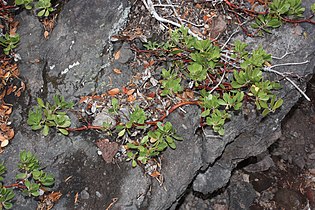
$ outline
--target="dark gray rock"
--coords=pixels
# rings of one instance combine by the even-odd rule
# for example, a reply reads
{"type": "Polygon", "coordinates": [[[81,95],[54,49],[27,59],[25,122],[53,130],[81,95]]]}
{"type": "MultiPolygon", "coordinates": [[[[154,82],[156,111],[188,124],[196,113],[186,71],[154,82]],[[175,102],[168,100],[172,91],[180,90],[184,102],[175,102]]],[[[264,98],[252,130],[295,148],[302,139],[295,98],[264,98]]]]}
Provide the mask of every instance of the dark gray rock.
{"type": "Polygon", "coordinates": [[[252,204],[256,196],[256,193],[251,184],[250,184],[246,182],[239,182],[231,185],[227,189],[229,197],[229,209],[245,210],[250,209],[250,207],[252,204]]]}
{"type": "Polygon", "coordinates": [[[258,172],[265,171],[272,167],[276,166],[275,165],[271,157],[269,155],[264,158],[264,159],[260,161],[255,164],[253,164],[249,165],[244,168],[245,171],[253,173],[258,172]]]}
{"type": "MultiPolygon", "coordinates": [[[[10,164],[8,167],[7,180],[12,180],[16,171],[15,165],[18,160],[18,153],[23,150],[30,150],[38,156],[45,167],[56,176],[56,186],[64,195],[56,206],[56,209],[106,209],[114,199],[118,199],[112,209],[139,209],[162,210],[175,207],[189,185],[193,182],[194,190],[206,194],[213,192],[227,184],[233,170],[240,161],[264,152],[281,134],[280,122],[301,96],[290,83],[283,81],[283,88],[277,94],[286,101],[280,110],[263,119],[253,111],[245,118],[242,112],[235,115],[225,127],[226,133],[223,138],[213,136],[212,131],[206,128],[202,137],[195,134],[195,129],[198,125],[200,112],[197,107],[186,108],[187,114],[181,115],[177,111],[168,118],[185,141],[177,143],[177,149],[173,151],[169,149],[162,156],[162,171],[164,182],[162,187],[153,179],[145,175],[140,168],[132,169],[129,163],[120,163],[119,167],[113,164],[106,164],[97,153],[97,149],[93,141],[100,136],[90,131],[79,135],[71,134],[69,138],[58,134],[52,134],[45,138],[40,134],[32,131],[26,125],[27,107],[34,103],[34,98],[40,96],[47,100],[54,94],[59,93],[69,99],[78,99],[78,96],[105,91],[112,87],[122,87],[138,69],[130,69],[124,64],[134,59],[126,43],[122,45],[120,60],[111,60],[110,54],[103,54],[103,49],[112,33],[116,33],[126,19],[128,12],[127,1],[92,0],[92,1],[79,0],[67,2],[59,16],[58,23],[47,41],[43,38],[41,25],[35,17],[23,13],[19,16],[20,20],[19,32],[22,38],[18,51],[22,58],[20,66],[21,73],[27,82],[28,92],[16,106],[17,110],[12,118],[16,127],[16,137],[1,156],[2,160],[10,164]],[[78,205],[73,204],[75,193],[80,193],[81,198],[78,205]],[[113,68],[121,69],[123,73],[119,75],[111,73],[113,68]]],[[[294,56],[289,56],[279,62],[295,62],[310,60],[307,65],[291,66],[276,69],[282,72],[291,72],[303,77],[314,72],[314,41],[315,33],[314,26],[302,25],[299,31],[308,31],[308,39],[296,32],[295,26],[286,25],[264,38],[255,39],[247,38],[246,42],[257,46],[260,42],[272,55],[281,56],[287,50],[295,52],[294,56]]],[[[14,209],[34,209],[35,202],[18,197],[14,209]]],[[[268,78],[282,79],[268,73],[268,78]]]]}

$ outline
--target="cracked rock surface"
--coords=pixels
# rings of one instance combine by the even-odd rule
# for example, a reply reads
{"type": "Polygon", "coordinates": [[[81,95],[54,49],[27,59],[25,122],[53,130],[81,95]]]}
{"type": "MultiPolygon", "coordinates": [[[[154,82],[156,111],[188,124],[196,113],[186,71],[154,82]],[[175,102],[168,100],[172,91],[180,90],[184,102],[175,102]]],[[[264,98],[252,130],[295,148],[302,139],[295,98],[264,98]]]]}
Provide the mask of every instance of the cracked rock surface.
{"type": "MultiPolygon", "coordinates": [[[[141,209],[156,210],[175,209],[180,199],[184,194],[188,186],[192,185],[194,191],[207,195],[227,185],[233,171],[239,162],[252,156],[262,153],[281,136],[281,122],[301,96],[288,81],[282,80],[283,87],[278,93],[285,102],[279,111],[263,118],[250,108],[248,113],[237,113],[225,127],[225,136],[221,138],[208,137],[212,130],[205,130],[205,133],[195,133],[195,129],[198,125],[200,111],[195,107],[186,107],[187,114],[183,115],[176,112],[168,117],[184,140],[177,144],[177,150],[167,150],[162,157],[162,172],[165,180],[162,188],[158,182],[144,174],[140,167],[133,169],[130,163],[123,162],[118,165],[107,163],[98,155],[95,141],[102,135],[86,132],[65,137],[58,134],[52,134],[44,138],[40,133],[32,131],[26,124],[28,108],[34,104],[37,96],[48,100],[58,92],[68,100],[78,100],[79,96],[106,91],[112,87],[122,87],[137,70],[126,65],[134,57],[126,42],[121,45],[121,60],[111,61],[111,53],[104,53],[104,47],[108,44],[110,35],[117,33],[119,28],[123,26],[128,14],[129,6],[126,0],[113,1],[107,0],[79,0],[66,3],[58,19],[58,23],[47,41],[42,37],[43,30],[37,18],[25,13],[19,14],[21,43],[17,52],[23,57],[20,65],[21,73],[27,82],[28,90],[18,101],[12,118],[17,132],[14,140],[1,156],[2,161],[9,162],[7,179],[14,178],[19,151],[30,150],[38,156],[43,166],[56,177],[56,188],[64,194],[54,209],[105,209],[114,199],[118,199],[111,209],[141,209]],[[112,68],[120,68],[123,73],[119,75],[113,73],[112,68]],[[79,196],[79,202],[74,205],[74,198],[77,192],[79,196]]],[[[295,54],[277,62],[297,62],[309,60],[309,64],[277,68],[281,72],[290,72],[303,77],[314,73],[315,26],[301,24],[300,26],[286,25],[263,38],[245,38],[241,36],[235,37],[255,46],[262,44],[267,51],[275,56],[282,56],[287,49],[295,54]],[[302,36],[304,31],[308,33],[307,37],[302,36]],[[297,33],[296,26],[302,33],[297,33]]],[[[36,201],[16,197],[15,209],[36,209],[36,201]]],[[[268,78],[283,79],[275,75],[267,74],[268,78]]],[[[303,88],[305,81],[298,84],[303,88]]],[[[230,190],[231,195],[236,191],[230,190]]]]}

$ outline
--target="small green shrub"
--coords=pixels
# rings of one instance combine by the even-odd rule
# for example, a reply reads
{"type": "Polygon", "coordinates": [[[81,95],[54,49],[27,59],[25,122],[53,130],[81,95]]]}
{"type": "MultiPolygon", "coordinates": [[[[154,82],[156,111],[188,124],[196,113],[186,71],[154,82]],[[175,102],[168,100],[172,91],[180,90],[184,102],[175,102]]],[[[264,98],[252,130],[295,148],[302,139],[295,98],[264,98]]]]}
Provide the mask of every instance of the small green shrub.
{"type": "Polygon", "coordinates": [[[16,188],[21,190],[23,194],[28,197],[37,197],[41,195],[46,191],[47,191],[46,187],[52,187],[55,181],[53,175],[47,173],[40,169],[39,159],[34,155],[30,152],[22,151],[20,154],[20,160],[18,164],[18,167],[21,173],[17,174],[16,177],[18,184],[4,186],[3,181],[3,176],[7,168],[0,162],[0,209],[11,209],[13,206],[12,201],[15,195],[12,188],[16,188]]]}
{"type": "Polygon", "coordinates": [[[132,166],[135,167],[137,166],[137,161],[142,164],[146,164],[148,160],[149,160],[157,156],[168,147],[173,149],[177,149],[176,148],[175,140],[182,140],[182,138],[176,134],[175,130],[170,122],[166,122],[165,125],[160,122],[157,123],[158,129],[153,131],[149,131],[146,135],[144,135],[140,142],[134,141],[126,144],[127,152],[127,157],[128,155],[127,161],[132,161],[132,166]]]}
{"type": "Polygon", "coordinates": [[[11,35],[9,35],[8,33],[3,36],[0,36],[0,44],[4,47],[3,50],[6,55],[10,55],[9,54],[12,50],[16,48],[20,40],[20,38],[19,34],[11,35]]]}
{"type": "Polygon", "coordinates": [[[38,130],[42,129],[43,136],[47,136],[51,127],[55,127],[58,131],[64,135],[68,135],[70,133],[66,129],[71,126],[71,122],[70,118],[64,110],[72,108],[74,104],[71,102],[66,102],[62,96],[54,95],[54,105],[47,102],[45,104],[41,98],[37,98],[38,105],[29,111],[28,117],[27,124],[31,126],[32,130],[38,130]]]}
{"type": "Polygon", "coordinates": [[[35,10],[38,17],[48,17],[50,13],[54,11],[54,8],[52,7],[51,0],[38,0],[35,2],[32,0],[15,0],[15,4],[19,6],[24,6],[25,8],[29,10],[33,9],[35,10]]]}

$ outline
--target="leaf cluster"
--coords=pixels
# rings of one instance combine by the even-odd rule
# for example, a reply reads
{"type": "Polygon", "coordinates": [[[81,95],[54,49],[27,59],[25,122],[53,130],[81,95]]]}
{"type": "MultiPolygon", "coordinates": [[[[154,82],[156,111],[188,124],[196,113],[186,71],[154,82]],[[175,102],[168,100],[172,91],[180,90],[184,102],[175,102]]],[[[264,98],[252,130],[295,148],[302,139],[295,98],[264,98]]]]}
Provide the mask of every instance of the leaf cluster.
{"type": "MultiPolygon", "coordinates": [[[[221,135],[224,135],[224,125],[231,116],[231,112],[241,110],[244,97],[252,98],[256,105],[257,110],[263,109],[263,116],[266,116],[269,112],[273,112],[280,107],[282,103],[282,99],[277,99],[273,91],[281,87],[278,83],[263,79],[263,67],[271,61],[271,55],[266,52],[261,46],[251,51],[247,50],[247,44],[238,40],[234,42],[234,47],[229,50],[230,59],[235,63],[231,64],[226,62],[226,55],[222,60],[222,53],[220,48],[212,44],[210,40],[200,40],[188,34],[188,29],[184,28],[180,28],[170,33],[170,39],[163,45],[155,43],[153,48],[160,46],[170,54],[163,55],[169,57],[177,56],[183,59],[181,65],[177,64],[181,59],[174,59],[176,60],[169,70],[162,70],[162,91],[161,96],[169,95],[171,96],[175,93],[179,93],[184,89],[181,83],[182,78],[178,76],[178,72],[190,80],[189,84],[193,83],[196,88],[203,83],[200,93],[201,97],[199,99],[204,110],[201,115],[205,120],[207,125],[211,126],[213,130],[221,135]],[[219,95],[216,90],[214,93],[206,91],[207,85],[209,88],[209,82],[210,78],[215,78],[220,74],[217,69],[227,68],[228,69],[236,67],[233,71],[226,72],[227,76],[218,87],[222,89],[219,95]],[[225,91],[225,87],[222,83],[228,83],[230,88],[225,91]],[[255,91],[259,86],[259,91],[255,91]]],[[[269,27],[277,28],[281,25],[280,17],[271,12],[269,16],[259,16],[256,20],[255,28],[259,28],[264,30],[269,27]]],[[[298,3],[290,4],[290,7],[297,7],[298,3]]],[[[211,80],[217,83],[217,79],[211,80]]]]}
{"type": "Polygon", "coordinates": [[[1,36],[0,37],[0,45],[2,45],[4,47],[3,50],[6,55],[9,55],[10,51],[16,48],[20,40],[20,38],[19,34],[11,35],[7,33],[5,35],[1,36]]]}
{"type": "Polygon", "coordinates": [[[168,147],[173,149],[177,149],[176,148],[175,140],[182,140],[182,138],[176,134],[176,132],[170,122],[166,122],[165,125],[160,122],[157,123],[158,129],[153,131],[149,131],[140,141],[133,141],[126,144],[127,152],[127,160],[132,162],[132,166],[136,168],[138,162],[142,164],[146,164],[148,160],[149,160],[157,156],[168,147]]]}
{"type": "Polygon", "coordinates": [[[44,103],[44,102],[41,98],[37,98],[38,105],[29,111],[28,117],[27,124],[31,126],[32,130],[38,130],[42,129],[42,132],[44,136],[48,135],[50,127],[55,127],[58,131],[64,135],[68,135],[66,128],[70,127],[71,123],[70,118],[64,110],[72,108],[74,104],[71,102],[66,102],[63,96],[54,95],[53,100],[54,98],[54,104],[50,104],[49,102],[44,103]]]}
{"type": "Polygon", "coordinates": [[[4,187],[2,182],[4,178],[3,175],[4,175],[6,171],[6,167],[2,164],[4,163],[0,163],[0,210],[5,209],[11,209],[13,205],[12,203],[12,199],[16,196],[15,195],[12,189],[8,189],[4,187]]]}
{"type": "Polygon", "coordinates": [[[50,13],[54,11],[54,8],[52,7],[51,0],[37,0],[35,3],[34,0],[15,0],[15,4],[19,6],[23,6],[27,9],[30,10],[34,8],[38,17],[48,17],[50,13]]]}
{"type": "MultiPolygon", "coordinates": [[[[17,173],[16,178],[19,182],[19,189],[22,189],[22,192],[25,196],[32,197],[30,196],[37,197],[44,194],[43,187],[49,187],[53,186],[55,180],[54,179],[53,175],[47,173],[40,169],[39,161],[35,155],[30,152],[22,151],[20,154],[20,159],[18,164],[19,170],[22,172],[18,174],[17,173]]],[[[6,167],[0,162],[0,210],[5,209],[11,209],[13,206],[12,201],[15,196],[13,190],[3,186],[3,175],[6,171],[6,167]]]]}
{"type": "Polygon", "coordinates": [[[30,152],[22,151],[20,154],[20,160],[18,164],[19,169],[22,172],[16,175],[16,179],[19,180],[23,181],[24,185],[25,185],[26,189],[23,190],[23,194],[26,196],[33,196],[38,197],[41,193],[41,187],[49,187],[53,185],[54,183],[54,179],[53,175],[47,173],[42,170],[40,170],[40,166],[39,161],[35,155],[30,152]]]}
{"type": "Polygon", "coordinates": [[[258,35],[263,35],[262,31],[269,33],[271,33],[271,29],[277,28],[281,26],[283,21],[283,17],[295,18],[299,18],[303,17],[303,14],[305,10],[306,9],[301,6],[302,1],[300,0],[273,0],[271,4],[269,6],[269,13],[265,15],[258,15],[251,27],[258,30],[257,31],[258,35]]]}
{"type": "Polygon", "coordinates": [[[13,207],[12,200],[15,196],[15,195],[12,189],[10,189],[2,188],[1,186],[0,191],[0,210],[5,209],[11,209],[13,207]]]}
{"type": "Polygon", "coordinates": [[[179,77],[175,71],[173,74],[171,70],[162,69],[162,75],[163,79],[162,84],[162,90],[161,94],[162,96],[171,95],[181,92],[183,89],[180,83],[181,82],[181,78],[179,77]]]}

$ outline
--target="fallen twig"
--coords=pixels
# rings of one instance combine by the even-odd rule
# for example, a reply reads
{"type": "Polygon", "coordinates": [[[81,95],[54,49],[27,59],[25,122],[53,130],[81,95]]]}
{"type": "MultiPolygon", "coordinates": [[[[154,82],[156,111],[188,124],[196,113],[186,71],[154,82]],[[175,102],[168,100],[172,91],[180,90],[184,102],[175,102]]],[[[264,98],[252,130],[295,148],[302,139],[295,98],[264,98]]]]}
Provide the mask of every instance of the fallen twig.
{"type": "Polygon", "coordinates": [[[271,72],[279,75],[283,77],[293,85],[306,99],[306,100],[311,101],[311,99],[307,96],[305,92],[298,87],[298,85],[297,85],[288,77],[283,73],[280,72],[273,69],[275,67],[283,66],[294,65],[300,65],[308,63],[310,61],[303,61],[305,62],[295,63],[289,63],[277,64],[272,66],[266,67],[263,68],[263,70],[267,72],[271,72]]]}
{"type": "MultiPolygon", "coordinates": [[[[167,23],[177,27],[180,28],[182,25],[173,21],[166,19],[160,16],[159,16],[154,7],[154,5],[152,1],[150,0],[142,0],[143,3],[147,9],[156,20],[163,23],[167,23]]],[[[200,40],[202,40],[202,38],[201,38],[196,34],[189,29],[188,28],[188,33],[193,36],[200,40]]]]}

